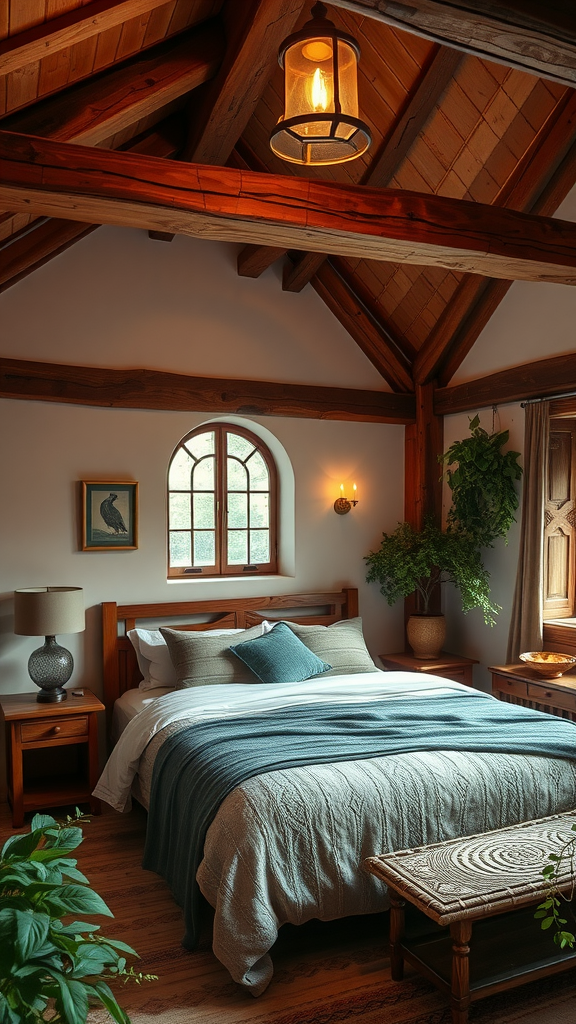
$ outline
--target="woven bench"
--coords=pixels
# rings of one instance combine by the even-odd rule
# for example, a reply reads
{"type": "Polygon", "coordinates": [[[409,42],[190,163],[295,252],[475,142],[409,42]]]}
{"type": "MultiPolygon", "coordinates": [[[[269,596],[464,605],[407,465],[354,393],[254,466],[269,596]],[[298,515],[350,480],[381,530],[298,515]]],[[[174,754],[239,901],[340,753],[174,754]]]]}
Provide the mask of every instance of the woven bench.
{"type": "MultiPolygon", "coordinates": [[[[391,973],[394,980],[402,980],[404,959],[450,995],[453,1024],[467,1024],[470,1001],[576,966],[576,952],[561,949],[554,942],[550,931],[543,931],[534,916],[534,906],[546,897],[546,884],[541,872],[550,853],[559,853],[576,821],[576,811],[472,836],[368,858],[364,863],[367,869],[388,885],[391,903],[390,930],[391,973]],[[435,924],[410,936],[405,929],[405,905],[407,900],[435,924]]],[[[570,892],[574,882],[567,863],[558,880],[560,891],[570,892]]]]}

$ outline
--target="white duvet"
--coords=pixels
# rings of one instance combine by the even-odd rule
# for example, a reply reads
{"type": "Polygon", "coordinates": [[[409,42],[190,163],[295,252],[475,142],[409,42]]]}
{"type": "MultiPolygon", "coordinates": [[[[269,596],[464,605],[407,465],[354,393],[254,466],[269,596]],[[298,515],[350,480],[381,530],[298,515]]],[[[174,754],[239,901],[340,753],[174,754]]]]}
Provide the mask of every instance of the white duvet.
{"type": "MultiPolygon", "coordinates": [[[[275,771],[251,778],[235,789],[223,802],[207,834],[203,859],[196,875],[202,892],[215,911],[213,950],[235,980],[258,996],[271,980],[273,969],[269,952],[283,923],[299,924],[314,918],[326,920],[387,909],[386,887],[361,867],[366,856],[487,830],[576,807],[576,762],[529,755],[439,751],[415,753],[275,771]]],[[[265,712],[296,705],[327,702],[404,701],[425,695],[459,693],[463,698],[479,692],[439,677],[400,672],[376,672],[281,684],[208,686],[176,691],[160,697],[128,723],[93,793],[121,812],[130,809],[132,785],[139,776],[146,796],[154,756],[166,736],[196,721],[265,712]]]]}

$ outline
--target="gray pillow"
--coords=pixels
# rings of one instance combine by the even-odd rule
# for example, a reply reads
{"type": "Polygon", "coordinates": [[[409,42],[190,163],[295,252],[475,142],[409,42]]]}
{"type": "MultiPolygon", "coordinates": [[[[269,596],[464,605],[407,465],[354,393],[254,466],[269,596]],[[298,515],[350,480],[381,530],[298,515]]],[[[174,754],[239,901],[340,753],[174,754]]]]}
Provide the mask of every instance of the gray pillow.
{"type": "MultiPolygon", "coordinates": [[[[230,634],[219,636],[204,636],[202,632],[192,633],[161,627],[160,632],[166,641],[175,671],[178,688],[231,683],[259,683],[258,679],[249,668],[230,651],[230,634]]],[[[259,624],[238,634],[237,639],[246,641],[262,636],[262,625],[259,624]]]]}
{"type": "Polygon", "coordinates": [[[298,638],[318,657],[332,665],[332,670],[323,674],[323,678],[345,674],[377,671],[377,667],[374,663],[366,647],[362,630],[362,621],[360,617],[343,620],[328,626],[287,623],[298,638]]]}

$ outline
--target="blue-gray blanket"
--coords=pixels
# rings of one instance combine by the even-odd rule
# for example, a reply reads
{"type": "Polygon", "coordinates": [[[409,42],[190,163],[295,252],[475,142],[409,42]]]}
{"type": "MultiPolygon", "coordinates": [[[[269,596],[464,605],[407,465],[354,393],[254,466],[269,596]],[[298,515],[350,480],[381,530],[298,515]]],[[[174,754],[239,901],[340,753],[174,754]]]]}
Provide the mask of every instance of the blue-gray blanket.
{"type": "Polygon", "coordinates": [[[164,876],[184,913],[186,929],[184,945],[193,949],[198,940],[198,912],[200,897],[196,874],[201,859],[206,832],[225,796],[245,780],[265,772],[304,765],[365,759],[378,756],[430,750],[449,750],[532,754],[573,759],[576,755],[576,725],[568,720],[492,699],[479,692],[395,701],[374,701],[359,705],[333,704],[294,707],[268,713],[195,723],[166,738],[157,756],[154,767],[143,866],[164,876]]]}

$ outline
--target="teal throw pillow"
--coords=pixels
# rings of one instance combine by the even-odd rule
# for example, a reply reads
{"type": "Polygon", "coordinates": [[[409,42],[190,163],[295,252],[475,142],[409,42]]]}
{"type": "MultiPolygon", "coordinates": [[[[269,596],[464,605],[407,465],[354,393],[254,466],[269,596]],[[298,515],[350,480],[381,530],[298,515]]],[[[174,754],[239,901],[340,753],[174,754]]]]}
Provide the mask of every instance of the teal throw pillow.
{"type": "Polygon", "coordinates": [[[315,655],[292,631],[284,622],[278,622],[270,632],[257,638],[234,645],[229,648],[263,683],[278,683],[302,681],[330,670],[331,666],[315,655]]]}

